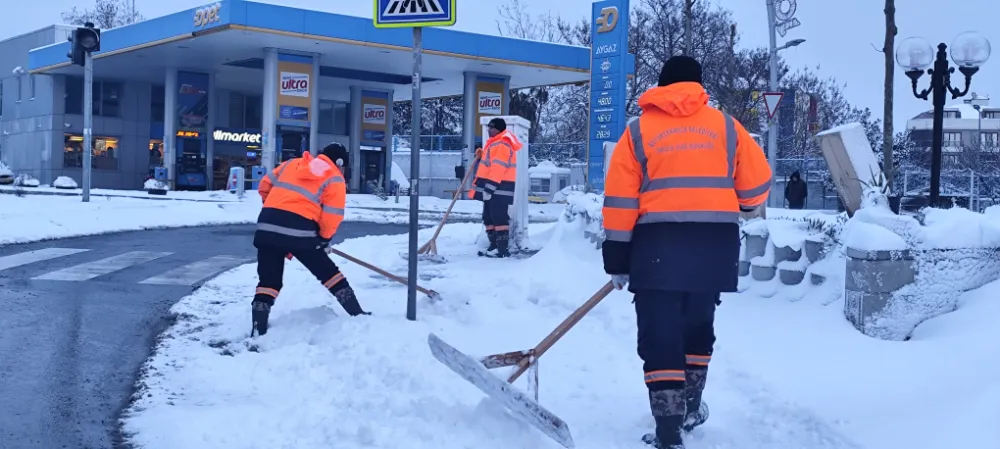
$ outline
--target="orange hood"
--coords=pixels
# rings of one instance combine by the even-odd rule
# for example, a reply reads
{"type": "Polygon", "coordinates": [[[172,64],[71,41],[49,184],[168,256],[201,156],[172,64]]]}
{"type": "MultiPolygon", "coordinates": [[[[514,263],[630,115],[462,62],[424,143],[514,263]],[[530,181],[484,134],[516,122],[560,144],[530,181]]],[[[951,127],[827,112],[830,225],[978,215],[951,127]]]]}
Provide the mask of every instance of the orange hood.
{"type": "Polygon", "coordinates": [[[484,146],[488,148],[492,144],[500,140],[504,140],[509,145],[510,145],[513,151],[517,151],[521,149],[523,145],[516,136],[509,130],[504,130],[503,132],[499,133],[493,137],[489,138],[484,146]]]}
{"type": "Polygon", "coordinates": [[[656,109],[660,110],[671,116],[680,116],[684,117],[693,115],[706,106],[710,97],[700,83],[691,82],[681,82],[666,86],[652,88],[641,95],[638,101],[639,107],[645,112],[656,109]]]}
{"type": "Polygon", "coordinates": [[[296,174],[304,179],[324,179],[340,171],[324,154],[314,158],[309,152],[304,152],[301,158],[295,166],[296,174]]]}

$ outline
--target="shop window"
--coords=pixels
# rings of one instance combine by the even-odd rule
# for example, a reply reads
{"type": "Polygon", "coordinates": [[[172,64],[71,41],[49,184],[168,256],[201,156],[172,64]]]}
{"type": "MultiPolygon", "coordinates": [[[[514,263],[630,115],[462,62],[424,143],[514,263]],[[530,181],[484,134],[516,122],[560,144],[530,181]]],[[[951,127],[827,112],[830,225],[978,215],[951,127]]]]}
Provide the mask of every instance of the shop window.
{"type": "MultiPolygon", "coordinates": [[[[93,137],[91,165],[92,169],[115,170],[118,168],[117,159],[119,148],[119,139],[111,137],[93,137]]],[[[65,134],[64,141],[64,167],[83,167],[83,153],[84,141],[82,136],[77,134],[65,134]]]]}
{"type": "Polygon", "coordinates": [[[319,110],[319,132],[323,134],[344,135],[348,135],[349,129],[349,103],[329,100],[320,100],[319,110]]]}
{"type": "Polygon", "coordinates": [[[29,84],[30,88],[29,97],[30,100],[34,100],[36,96],[36,79],[35,75],[30,75],[29,80],[29,84]]]}
{"type": "Polygon", "coordinates": [[[83,113],[83,82],[82,78],[72,77],[65,77],[65,114],[80,115],[83,113]]]}
{"type": "MultiPolygon", "coordinates": [[[[121,117],[121,103],[122,87],[121,83],[108,81],[94,81],[92,91],[92,112],[95,116],[116,117],[121,117]]],[[[65,88],[65,113],[78,115],[83,113],[83,79],[79,77],[67,77],[65,88]]]]}
{"type": "Polygon", "coordinates": [[[530,182],[530,188],[531,192],[544,193],[550,192],[550,179],[546,178],[532,178],[530,182]]]}
{"type": "Polygon", "coordinates": [[[153,86],[151,94],[151,105],[150,116],[152,122],[164,122],[165,98],[165,86],[153,86]]]}
{"type": "Polygon", "coordinates": [[[3,115],[3,80],[0,80],[0,117],[4,116],[3,115]]]}
{"type": "Polygon", "coordinates": [[[230,92],[229,115],[229,127],[240,129],[257,129],[261,128],[262,120],[262,96],[248,95],[236,92],[230,92]]]}
{"type": "Polygon", "coordinates": [[[16,79],[16,101],[18,102],[22,101],[23,89],[22,80],[22,76],[18,75],[16,79]]]}

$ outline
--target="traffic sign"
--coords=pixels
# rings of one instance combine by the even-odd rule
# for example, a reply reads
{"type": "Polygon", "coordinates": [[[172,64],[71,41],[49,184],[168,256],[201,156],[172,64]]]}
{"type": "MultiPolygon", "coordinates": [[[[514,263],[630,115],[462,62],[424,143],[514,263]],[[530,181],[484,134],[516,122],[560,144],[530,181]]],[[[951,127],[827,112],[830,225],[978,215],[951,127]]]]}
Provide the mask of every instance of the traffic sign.
{"type": "Polygon", "coordinates": [[[419,27],[452,26],[456,21],[456,6],[457,0],[375,0],[373,19],[375,28],[396,28],[419,27]]]}
{"type": "Polygon", "coordinates": [[[774,116],[783,97],[784,93],[782,92],[763,92],[763,97],[767,111],[768,117],[770,120],[774,116]]]}

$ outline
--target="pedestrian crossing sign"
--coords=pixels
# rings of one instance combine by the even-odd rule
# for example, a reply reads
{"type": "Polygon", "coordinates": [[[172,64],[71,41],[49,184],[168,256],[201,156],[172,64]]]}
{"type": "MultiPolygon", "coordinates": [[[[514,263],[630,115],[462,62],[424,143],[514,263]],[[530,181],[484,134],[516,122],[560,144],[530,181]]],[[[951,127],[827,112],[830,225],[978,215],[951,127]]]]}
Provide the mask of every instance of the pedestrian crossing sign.
{"type": "Polygon", "coordinates": [[[457,0],[374,0],[374,10],[373,19],[375,28],[437,27],[454,25],[456,21],[456,6],[457,0]]]}

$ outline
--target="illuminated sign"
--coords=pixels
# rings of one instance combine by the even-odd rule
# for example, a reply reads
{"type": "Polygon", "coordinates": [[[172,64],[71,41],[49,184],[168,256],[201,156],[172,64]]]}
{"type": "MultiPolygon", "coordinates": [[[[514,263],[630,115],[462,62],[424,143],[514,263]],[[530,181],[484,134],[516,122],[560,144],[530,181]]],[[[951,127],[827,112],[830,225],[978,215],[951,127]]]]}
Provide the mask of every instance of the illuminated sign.
{"type": "Polygon", "coordinates": [[[279,94],[284,96],[305,97],[309,97],[309,74],[290,72],[280,72],[280,89],[279,94]]]}
{"type": "Polygon", "coordinates": [[[195,10],[194,19],[194,28],[202,28],[217,23],[221,21],[220,13],[221,7],[221,3],[215,3],[215,4],[195,10]]]}
{"type": "Polygon", "coordinates": [[[595,18],[596,29],[597,33],[606,33],[614,30],[617,24],[619,17],[618,7],[614,6],[610,6],[601,9],[599,15],[595,18]]]}
{"type": "Polygon", "coordinates": [[[177,137],[192,138],[197,138],[201,135],[196,131],[177,131],[176,135],[177,137]]]}
{"type": "Polygon", "coordinates": [[[217,141],[252,144],[260,144],[262,137],[261,133],[250,133],[244,132],[240,133],[236,132],[230,132],[216,129],[213,133],[213,139],[217,141]]]}

